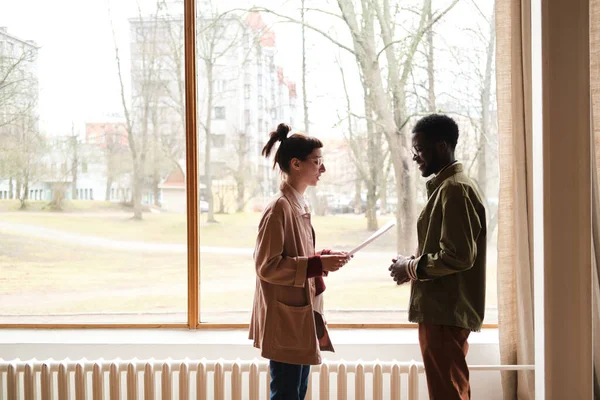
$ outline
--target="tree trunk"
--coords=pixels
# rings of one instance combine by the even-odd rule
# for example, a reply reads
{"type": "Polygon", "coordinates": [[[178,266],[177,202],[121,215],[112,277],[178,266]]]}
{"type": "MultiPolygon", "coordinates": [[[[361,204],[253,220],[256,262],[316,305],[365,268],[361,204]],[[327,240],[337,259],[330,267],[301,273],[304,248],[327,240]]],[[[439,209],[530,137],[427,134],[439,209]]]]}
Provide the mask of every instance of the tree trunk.
{"type": "Polygon", "coordinates": [[[28,174],[25,174],[24,182],[23,186],[23,190],[21,198],[21,204],[20,209],[25,209],[26,207],[26,202],[29,198],[29,183],[28,174]]]}
{"type": "Polygon", "coordinates": [[[134,160],[133,182],[132,199],[134,214],[133,219],[138,220],[142,220],[142,199],[143,177],[142,168],[139,160],[134,160]]]}
{"type": "Polygon", "coordinates": [[[207,76],[206,75],[208,89],[207,108],[207,112],[205,128],[206,132],[205,153],[205,169],[206,193],[208,205],[207,222],[212,223],[216,222],[214,208],[214,198],[212,188],[211,163],[211,135],[212,119],[213,97],[214,90],[213,73],[214,64],[213,64],[212,60],[205,60],[207,76]]]}
{"type": "Polygon", "coordinates": [[[376,193],[377,185],[371,182],[367,182],[367,203],[366,207],[367,229],[370,231],[374,231],[378,229],[377,213],[376,209],[377,195],[376,193]]]}
{"type": "Polygon", "coordinates": [[[242,212],[244,211],[245,203],[245,184],[244,179],[238,179],[236,183],[237,187],[236,212],[242,212]]]}
{"type": "Polygon", "coordinates": [[[362,210],[362,204],[361,191],[362,183],[360,177],[360,173],[357,168],[355,184],[354,203],[354,213],[356,214],[360,214],[362,210]]]}
{"type": "MultiPolygon", "coordinates": [[[[433,27],[427,30],[426,38],[427,40],[427,61],[428,83],[428,111],[433,113],[436,112],[435,78],[434,62],[434,58],[433,27]]],[[[433,17],[431,2],[426,2],[427,22],[430,26],[431,25],[433,17]]]]}
{"type": "Polygon", "coordinates": [[[160,180],[158,172],[157,167],[155,167],[153,177],[153,202],[156,207],[161,207],[160,198],[160,190],[159,188],[160,180]]]}
{"type": "Polygon", "coordinates": [[[380,210],[381,214],[387,214],[388,204],[388,180],[390,169],[389,165],[388,167],[382,176],[381,182],[379,186],[379,190],[380,194],[379,197],[381,201],[381,206],[380,210]]]}
{"type": "Polygon", "coordinates": [[[9,199],[14,199],[13,182],[13,178],[12,175],[9,179],[9,195],[8,193],[9,199]]]}
{"type": "Polygon", "coordinates": [[[301,0],[301,15],[302,43],[302,84],[303,102],[304,124],[305,133],[309,134],[310,130],[309,126],[308,107],[307,95],[306,74],[306,43],[305,20],[305,0],[301,0]]]}
{"type": "Polygon", "coordinates": [[[72,169],[71,173],[72,177],[72,186],[71,184],[72,192],[72,199],[77,201],[78,197],[77,185],[78,183],[78,167],[79,163],[78,156],[78,147],[77,138],[74,133],[74,129],[72,126],[71,147],[72,145],[73,156],[72,169]]]}
{"type": "Polygon", "coordinates": [[[105,201],[111,201],[110,194],[112,183],[112,179],[113,178],[109,177],[107,179],[105,191],[105,201]]]}
{"type": "Polygon", "coordinates": [[[481,95],[481,106],[482,110],[481,129],[481,134],[479,139],[478,170],[478,182],[484,196],[487,191],[487,168],[488,148],[487,143],[491,131],[490,126],[491,88],[493,69],[493,60],[495,48],[495,12],[494,10],[490,21],[489,40],[486,52],[486,65],[484,75],[484,82],[481,95]]]}

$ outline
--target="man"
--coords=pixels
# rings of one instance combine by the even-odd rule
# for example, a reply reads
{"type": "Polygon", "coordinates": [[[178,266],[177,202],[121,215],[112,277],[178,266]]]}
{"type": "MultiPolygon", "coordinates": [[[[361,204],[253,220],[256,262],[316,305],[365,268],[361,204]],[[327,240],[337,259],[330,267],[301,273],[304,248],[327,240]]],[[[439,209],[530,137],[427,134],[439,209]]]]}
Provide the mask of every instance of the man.
{"type": "Polygon", "coordinates": [[[390,267],[391,275],[398,285],[412,281],[409,311],[409,321],[418,323],[419,340],[425,368],[430,399],[435,400],[470,399],[469,373],[466,361],[468,346],[467,339],[471,331],[480,331],[484,317],[485,299],[486,225],[485,210],[480,196],[473,183],[465,173],[462,165],[455,160],[455,150],[459,135],[458,125],[449,116],[433,114],[420,119],[413,129],[412,143],[413,157],[423,177],[435,176],[426,183],[428,201],[417,222],[418,244],[417,254],[410,257],[399,255],[390,267]]]}

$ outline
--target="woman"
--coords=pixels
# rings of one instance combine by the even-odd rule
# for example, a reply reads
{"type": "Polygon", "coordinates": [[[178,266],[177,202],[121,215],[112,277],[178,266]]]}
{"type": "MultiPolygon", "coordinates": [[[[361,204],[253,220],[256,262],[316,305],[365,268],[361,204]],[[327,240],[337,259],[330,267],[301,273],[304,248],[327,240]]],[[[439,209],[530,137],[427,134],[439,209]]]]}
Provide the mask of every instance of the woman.
{"type": "Polygon", "coordinates": [[[270,360],[271,386],[271,399],[303,400],[307,389],[310,366],[321,364],[320,350],[333,351],[324,320],[322,294],[325,289],[323,276],[342,267],[349,260],[346,252],[323,251],[315,252],[315,234],[311,224],[311,215],[303,196],[307,186],[316,186],[321,175],[326,171],[321,152],[322,142],[316,138],[297,133],[289,136],[290,126],[281,123],[276,130],[270,134],[270,139],[261,152],[267,159],[278,141],[279,146],[274,158],[274,166],[278,165],[285,178],[279,194],[266,208],[261,218],[254,256],[257,278],[250,332],[255,347],[260,348],[262,356],[270,360]]]}

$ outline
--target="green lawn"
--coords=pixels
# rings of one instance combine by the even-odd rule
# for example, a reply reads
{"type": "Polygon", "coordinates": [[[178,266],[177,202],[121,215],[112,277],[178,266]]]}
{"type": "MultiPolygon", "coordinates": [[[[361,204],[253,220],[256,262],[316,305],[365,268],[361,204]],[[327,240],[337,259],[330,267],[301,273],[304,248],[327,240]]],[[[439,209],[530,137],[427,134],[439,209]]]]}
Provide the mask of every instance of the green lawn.
{"type": "MultiPolygon", "coordinates": [[[[143,221],[133,221],[128,213],[116,211],[102,212],[96,210],[70,213],[46,212],[0,212],[0,323],[3,315],[36,315],[84,313],[185,313],[187,308],[187,255],[183,252],[162,252],[147,250],[115,250],[61,241],[58,233],[67,232],[113,240],[125,245],[127,241],[154,243],[186,244],[186,222],[184,214],[145,214],[143,221]],[[38,238],[1,229],[2,222],[56,230],[56,238],[38,238]]],[[[247,253],[222,254],[200,253],[201,282],[200,301],[202,310],[212,312],[247,310],[251,307],[255,284],[255,276],[251,253],[255,239],[259,213],[217,215],[218,224],[201,223],[200,231],[201,245],[248,249],[247,253]]],[[[327,277],[326,308],[331,309],[397,309],[407,307],[409,286],[396,287],[390,279],[387,267],[394,252],[395,235],[391,232],[361,253],[342,270],[327,277]]],[[[360,216],[313,217],[319,248],[350,248],[371,234],[365,230],[366,221],[360,216]]],[[[488,264],[488,305],[496,305],[495,254],[491,252],[488,264]]],[[[389,218],[380,219],[384,224],[389,218]]]]}

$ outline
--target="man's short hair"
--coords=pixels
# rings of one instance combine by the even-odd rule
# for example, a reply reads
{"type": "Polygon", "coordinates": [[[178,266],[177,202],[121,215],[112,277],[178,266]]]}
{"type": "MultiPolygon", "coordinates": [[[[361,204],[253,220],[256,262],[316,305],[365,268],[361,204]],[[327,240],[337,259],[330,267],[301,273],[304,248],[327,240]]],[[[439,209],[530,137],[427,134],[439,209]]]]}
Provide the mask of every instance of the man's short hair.
{"type": "Polygon", "coordinates": [[[454,119],[446,115],[440,114],[430,114],[420,119],[413,128],[412,132],[415,134],[419,133],[424,135],[429,139],[435,142],[443,141],[450,145],[452,149],[456,148],[459,135],[459,129],[454,119]]]}

